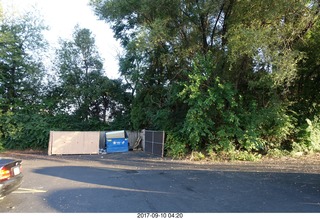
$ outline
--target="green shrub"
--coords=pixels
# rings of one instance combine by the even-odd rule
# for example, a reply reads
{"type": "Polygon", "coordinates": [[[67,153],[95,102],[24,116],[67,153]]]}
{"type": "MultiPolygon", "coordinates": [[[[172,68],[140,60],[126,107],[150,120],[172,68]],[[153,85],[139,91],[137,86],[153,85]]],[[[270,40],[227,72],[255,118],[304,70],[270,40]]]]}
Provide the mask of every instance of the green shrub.
{"type": "Polygon", "coordinates": [[[262,155],[260,154],[246,151],[238,150],[231,150],[227,151],[222,151],[218,152],[216,156],[212,156],[212,159],[215,160],[220,160],[237,161],[257,161],[261,159],[262,157],[262,155]]]}
{"type": "Polygon", "coordinates": [[[231,159],[231,160],[248,161],[256,161],[260,160],[262,156],[260,155],[262,154],[253,153],[246,151],[242,151],[236,150],[238,151],[231,151],[230,150],[229,155],[231,159]]]}
{"type": "Polygon", "coordinates": [[[199,161],[204,160],[206,159],[205,155],[201,152],[196,151],[192,151],[190,160],[195,161],[199,161]]]}
{"type": "Polygon", "coordinates": [[[275,148],[268,150],[268,152],[266,156],[268,157],[275,158],[279,158],[290,155],[290,152],[286,150],[282,150],[278,148],[275,148]]]}
{"type": "Polygon", "coordinates": [[[38,114],[32,114],[28,115],[22,114],[10,114],[8,113],[1,118],[5,121],[2,124],[3,130],[1,138],[1,143],[5,149],[25,149],[29,148],[42,149],[47,148],[49,137],[49,132],[50,130],[46,118],[38,114]]]}
{"type": "Polygon", "coordinates": [[[293,143],[293,151],[296,152],[303,152],[307,153],[314,152],[319,152],[320,150],[320,121],[319,117],[315,116],[313,120],[307,119],[306,120],[306,126],[300,131],[300,135],[298,139],[298,142],[293,143]]]}
{"type": "Polygon", "coordinates": [[[176,159],[180,159],[185,157],[188,151],[186,147],[186,144],[184,143],[178,138],[172,134],[168,134],[166,138],[165,147],[166,152],[166,156],[172,157],[172,158],[176,159]]]}
{"type": "Polygon", "coordinates": [[[309,148],[311,151],[318,152],[320,151],[320,121],[318,117],[315,117],[313,121],[311,121],[308,119],[306,120],[308,124],[307,130],[306,130],[309,135],[308,137],[310,138],[308,140],[309,144],[309,148]]]}

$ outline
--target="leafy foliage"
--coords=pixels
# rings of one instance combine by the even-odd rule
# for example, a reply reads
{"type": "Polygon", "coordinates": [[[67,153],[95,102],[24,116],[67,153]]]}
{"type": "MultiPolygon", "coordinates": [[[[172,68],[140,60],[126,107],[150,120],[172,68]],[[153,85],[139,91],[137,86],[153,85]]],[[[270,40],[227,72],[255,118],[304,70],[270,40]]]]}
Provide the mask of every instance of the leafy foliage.
{"type": "Polygon", "coordinates": [[[320,124],[319,117],[315,116],[313,120],[307,119],[306,120],[306,124],[300,131],[298,141],[293,144],[293,150],[296,152],[303,152],[308,153],[319,152],[320,150],[320,124]]]}
{"type": "Polygon", "coordinates": [[[15,18],[5,15],[0,21],[0,72],[1,70],[0,80],[0,147],[5,148],[22,148],[38,146],[43,146],[47,136],[44,120],[38,113],[41,107],[42,81],[44,74],[44,66],[40,57],[46,46],[46,43],[43,38],[42,31],[46,29],[41,20],[34,13],[27,13],[15,18]]]}
{"type": "Polygon", "coordinates": [[[318,32],[319,1],[277,1],[273,0],[263,1],[226,1],[222,0],[200,1],[158,1],[156,6],[152,1],[92,0],[91,5],[99,17],[111,24],[116,38],[120,40],[126,52],[120,59],[121,72],[130,86],[135,97],[132,103],[131,120],[135,129],[146,128],[164,129],[171,134],[167,141],[167,154],[180,157],[186,152],[207,150],[211,153],[224,151],[234,154],[237,159],[250,159],[251,153],[265,153],[278,150],[290,149],[298,139],[297,127],[302,127],[305,120],[305,112],[315,116],[315,111],[311,111],[310,103],[319,106],[318,95],[306,95],[311,93],[317,94],[306,88],[318,89],[317,56],[318,32]],[[313,66],[312,71],[308,71],[308,66],[313,66]],[[302,99],[301,94],[305,94],[302,99]]]}
{"type": "Polygon", "coordinates": [[[185,146],[185,142],[183,140],[182,141],[178,135],[177,137],[175,133],[167,133],[166,139],[165,150],[167,155],[174,158],[183,158],[186,154],[188,152],[185,146]]]}
{"type": "Polygon", "coordinates": [[[44,68],[41,52],[45,51],[46,43],[43,38],[42,32],[46,29],[41,20],[36,14],[28,13],[20,17],[5,17],[0,20],[0,114],[0,148],[18,149],[37,148],[43,149],[48,146],[49,130],[108,130],[112,128],[124,128],[130,126],[128,115],[128,106],[131,100],[131,94],[126,92],[127,86],[122,84],[121,80],[111,80],[104,76],[103,67],[103,61],[100,57],[95,46],[95,41],[90,30],[76,26],[72,41],[61,40],[61,48],[57,52],[54,69],[55,77],[43,77],[49,75],[49,69],[44,68]]]}
{"type": "Polygon", "coordinates": [[[95,46],[95,41],[90,30],[86,29],[82,29],[76,25],[74,32],[74,39],[71,41],[61,41],[61,48],[57,50],[57,57],[55,65],[58,78],[57,84],[51,92],[53,96],[59,96],[55,104],[60,113],[66,113],[84,123],[86,128],[89,123],[96,129],[99,122],[104,123],[114,120],[121,120],[121,116],[126,113],[126,106],[130,101],[130,95],[126,91],[126,87],[118,80],[111,80],[104,75],[102,60],[99,55],[95,46]]]}
{"type": "Polygon", "coordinates": [[[1,139],[0,144],[4,146],[5,148],[10,149],[28,149],[32,148],[41,149],[47,148],[49,137],[50,126],[46,118],[40,115],[36,114],[16,114],[12,115],[8,114],[5,118],[6,119],[2,124],[5,128],[3,132],[3,136],[1,139]]]}
{"type": "Polygon", "coordinates": [[[49,84],[42,83],[43,76],[47,73],[43,67],[40,56],[30,52],[46,48],[40,32],[44,29],[39,20],[32,16],[13,20],[1,18],[0,35],[0,92],[0,147],[45,147],[49,130],[161,129],[166,131],[166,153],[170,156],[180,158],[191,152],[194,159],[203,159],[205,153],[212,157],[221,156],[229,159],[250,160],[259,159],[261,154],[276,156],[292,151],[310,152],[319,150],[320,77],[319,70],[319,48],[320,42],[319,1],[305,0],[292,1],[276,0],[237,1],[233,0],[201,0],[197,1],[167,0],[152,1],[148,0],[91,0],[90,4],[97,16],[111,25],[115,38],[119,40],[125,51],[119,58],[121,79],[111,80],[104,75],[102,60],[97,52],[94,38],[89,29],[75,28],[72,40],[61,40],[60,48],[57,49],[54,70],[56,80],[51,80],[49,84]]]}

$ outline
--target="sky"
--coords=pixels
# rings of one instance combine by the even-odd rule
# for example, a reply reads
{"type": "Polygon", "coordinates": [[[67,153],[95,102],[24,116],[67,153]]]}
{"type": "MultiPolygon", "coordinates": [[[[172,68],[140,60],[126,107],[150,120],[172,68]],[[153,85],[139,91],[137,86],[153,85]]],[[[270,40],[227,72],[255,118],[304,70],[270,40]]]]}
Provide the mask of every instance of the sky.
{"type": "Polygon", "coordinates": [[[88,6],[89,0],[0,0],[2,4],[4,11],[8,10],[17,13],[22,13],[25,11],[33,10],[34,7],[40,11],[45,23],[51,29],[43,34],[50,44],[51,49],[57,48],[59,46],[58,41],[59,38],[70,40],[72,39],[72,34],[77,23],[82,28],[89,28],[95,38],[97,47],[100,55],[104,60],[104,66],[106,74],[110,79],[115,79],[119,77],[117,56],[122,50],[119,43],[114,39],[112,30],[106,22],[98,19],[98,18],[94,13],[90,6],[88,6]]]}

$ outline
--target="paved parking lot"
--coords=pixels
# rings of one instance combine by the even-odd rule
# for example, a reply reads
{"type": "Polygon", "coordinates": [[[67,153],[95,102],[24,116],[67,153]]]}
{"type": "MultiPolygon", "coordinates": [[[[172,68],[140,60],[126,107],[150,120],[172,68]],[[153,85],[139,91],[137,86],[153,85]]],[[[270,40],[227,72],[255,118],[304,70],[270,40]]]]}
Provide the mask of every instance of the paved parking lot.
{"type": "Polygon", "coordinates": [[[225,163],[201,164],[160,158],[140,152],[131,152],[100,155],[86,155],[50,156],[38,154],[11,154],[11,156],[21,158],[23,162],[24,181],[20,189],[0,201],[0,212],[33,213],[51,213],[55,212],[70,213],[122,213],[155,212],[213,213],[256,212],[261,213],[274,212],[272,213],[320,212],[320,181],[319,166],[295,163],[275,166],[271,163],[252,163],[248,162],[236,163],[225,163]]]}

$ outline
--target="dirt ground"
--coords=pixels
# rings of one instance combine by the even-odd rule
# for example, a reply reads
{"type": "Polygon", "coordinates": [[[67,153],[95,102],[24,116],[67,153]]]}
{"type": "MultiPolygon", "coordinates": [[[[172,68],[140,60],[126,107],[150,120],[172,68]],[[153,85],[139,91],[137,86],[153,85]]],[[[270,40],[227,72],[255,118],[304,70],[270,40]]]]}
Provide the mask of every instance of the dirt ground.
{"type": "MultiPolygon", "coordinates": [[[[127,153],[117,153],[102,155],[116,163],[127,163],[131,160],[150,161],[161,164],[170,165],[180,165],[184,166],[189,165],[199,168],[212,169],[212,168],[223,171],[242,171],[265,172],[281,172],[304,173],[320,174],[320,153],[305,155],[276,158],[263,157],[260,161],[211,161],[207,160],[197,161],[193,161],[189,159],[176,160],[169,157],[163,157],[163,158],[147,154],[141,151],[130,151],[127,153]]],[[[0,156],[14,157],[22,159],[61,159],[68,159],[72,156],[72,159],[92,159],[91,155],[66,155],[48,156],[46,151],[27,150],[23,151],[11,151],[0,152],[0,156]]],[[[99,159],[101,155],[92,155],[98,157],[99,159]]]]}

